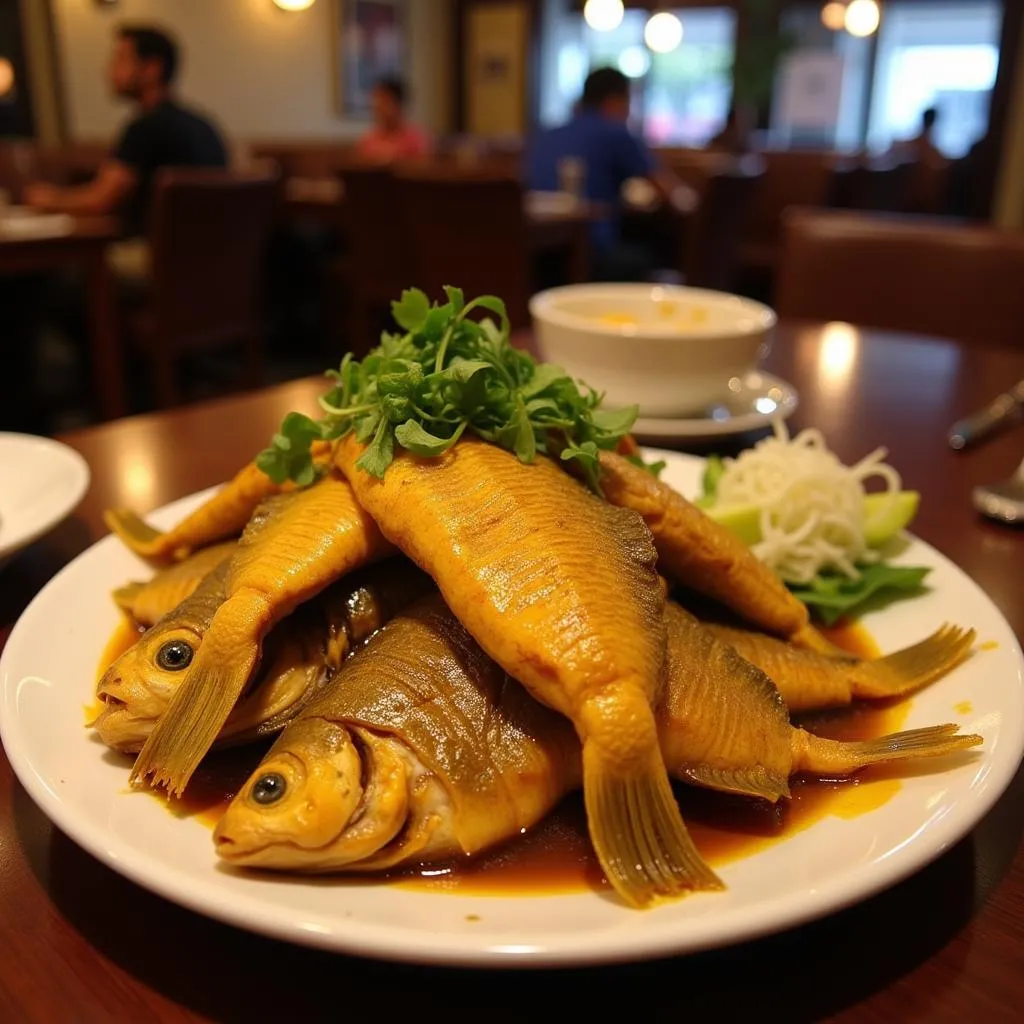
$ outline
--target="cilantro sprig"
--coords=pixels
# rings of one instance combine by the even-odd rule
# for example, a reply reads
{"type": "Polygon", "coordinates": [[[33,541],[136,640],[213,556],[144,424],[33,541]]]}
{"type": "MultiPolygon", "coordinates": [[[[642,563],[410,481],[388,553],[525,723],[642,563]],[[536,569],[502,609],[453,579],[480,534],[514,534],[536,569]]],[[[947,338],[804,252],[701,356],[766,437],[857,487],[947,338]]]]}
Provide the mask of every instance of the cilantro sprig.
{"type": "Polygon", "coordinates": [[[559,366],[541,362],[510,344],[510,325],[503,301],[493,296],[481,296],[467,303],[460,289],[447,287],[445,304],[433,304],[420,289],[408,289],[392,307],[393,318],[404,333],[384,333],[380,344],[360,361],[346,354],[338,370],[328,372],[335,386],[319,400],[323,415],[318,421],[298,413],[289,413],[269,447],[257,457],[257,465],[275,482],[311,483],[316,475],[309,448],[316,439],[332,440],[353,432],[367,447],[357,464],[373,476],[382,477],[394,458],[396,445],[422,457],[437,457],[449,449],[467,432],[515,453],[526,464],[540,452],[576,461],[589,486],[598,492],[598,451],[615,448],[633,426],[638,408],[601,409],[601,395],[570,378],[559,366]]]}

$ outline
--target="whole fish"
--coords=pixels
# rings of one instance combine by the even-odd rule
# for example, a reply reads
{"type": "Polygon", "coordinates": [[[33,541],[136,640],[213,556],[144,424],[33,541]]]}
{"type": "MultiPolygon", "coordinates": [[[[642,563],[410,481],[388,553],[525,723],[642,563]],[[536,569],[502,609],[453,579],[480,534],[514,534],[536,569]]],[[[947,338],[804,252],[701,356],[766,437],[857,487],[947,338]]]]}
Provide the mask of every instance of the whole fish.
{"type": "Polygon", "coordinates": [[[227,810],[213,835],[218,855],[233,864],[292,871],[379,871],[409,863],[469,856],[522,833],[542,818],[566,792],[578,786],[581,768],[578,742],[568,720],[537,703],[486,656],[437,595],[417,602],[394,619],[349,660],[324,692],[287,728],[227,810]]]}
{"type": "Polygon", "coordinates": [[[849,705],[852,701],[899,697],[930,684],[949,672],[967,657],[975,639],[975,631],[946,624],[922,641],[878,659],[861,659],[848,655],[829,656],[798,648],[766,635],[715,623],[706,623],[706,628],[720,640],[734,648],[745,660],[759,667],[772,679],[792,713],[849,705]]]}
{"type": "MultiPolygon", "coordinates": [[[[405,559],[392,559],[348,575],[299,608],[268,634],[264,658],[251,688],[234,708],[217,738],[217,744],[238,743],[274,733],[295,717],[346,657],[400,609],[433,587],[429,578],[405,559]]],[[[139,639],[104,675],[97,686],[97,697],[105,709],[92,724],[106,745],[126,753],[139,752],[182,682],[184,666],[224,598],[224,568],[203,581],[198,589],[139,639]]]]}
{"type": "Polygon", "coordinates": [[[671,775],[711,788],[754,796],[773,801],[789,795],[789,777],[801,771],[830,777],[847,775],[869,765],[896,760],[946,755],[982,743],[978,735],[958,735],[958,725],[941,725],[855,742],[842,742],[819,737],[790,724],[787,704],[769,677],[672,601],[666,607],[669,655],[669,681],[658,719],[661,748],[671,775]]]}
{"type": "Polygon", "coordinates": [[[462,439],[440,458],[424,459],[399,451],[381,480],[355,466],[364,448],[351,434],[338,443],[336,458],[362,505],[374,518],[387,538],[432,576],[450,607],[484,650],[538,699],[571,719],[583,744],[584,792],[590,833],[596,853],[612,885],[629,902],[642,906],[658,895],[679,895],[688,889],[714,888],[721,884],[700,857],[685,828],[660,756],[653,710],[663,684],[665,652],[664,600],[650,534],[638,515],[598,500],[545,456],[525,465],[512,453],[477,439],[462,439]]]}
{"type": "Polygon", "coordinates": [[[348,483],[330,474],[304,489],[272,497],[260,505],[246,528],[235,554],[226,564],[224,600],[216,610],[201,640],[189,654],[180,684],[137,758],[130,780],[139,784],[151,776],[153,786],[165,785],[171,794],[179,794],[215,740],[257,667],[264,639],[270,629],[303,603],[352,570],[395,553],[366,512],[359,506],[348,483]]]}
{"type": "Polygon", "coordinates": [[[237,541],[229,541],[202,548],[181,562],[160,571],[148,582],[132,582],[114,591],[112,595],[116,604],[138,624],[147,627],[151,626],[189,597],[208,574],[236,550],[237,541]]]}
{"type": "MultiPolygon", "coordinates": [[[[537,703],[484,653],[437,594],[415,602],[375,635],[286,729],[229,806],[213,835],[218,856],[238,866],[309,872],[376,871],[439,860],[459,859],[520,836],[581,783],[582,760],[579,740],[565,718],[537,703]]],[[[946,753],[972,745],[979,737],[955,736],[956,726],[941,726],[854,744],[822,740],[790,726],[785,708],[768,678],[713,638],[680,609],[669,606],[672,669],[666,700],[658,714],[663,753],[677,778],[719,789],[776,800],[788,794],[787,776],[797,770],[821,770],[832,776],[878,761],[946,753]]]]}
{"type": "MultiPolygon", "coordinates": [[[[253,463],[249,463],[219,491],[169,531],[161,532],[150,526],[133,511],[126,509],[110,509],[103,514],[106,524],[133,552],[155,564],[166,564],[185,559],[196,550],[221,540],[240,535],[256,509],[266,498],[291,488],[291,484],[277,485],[253,463]]],[[[314,463],[322,467],[329,461],[330,447],[327,442],[315,442],[313,448],[314,463]]]]}
{"type": "Polygon", "coordinates": [[[797,599],[771,569],[756,558],[751,549],[732,533],[649,472],[613,452],[600,453],[601,489],[609,502],[639,512],[652,532],[662,572],[674,581],[718,601],[755,626],[798,645],[826,653],[836,653],[836,648],[811,625],[807,607],[797,599]]]}

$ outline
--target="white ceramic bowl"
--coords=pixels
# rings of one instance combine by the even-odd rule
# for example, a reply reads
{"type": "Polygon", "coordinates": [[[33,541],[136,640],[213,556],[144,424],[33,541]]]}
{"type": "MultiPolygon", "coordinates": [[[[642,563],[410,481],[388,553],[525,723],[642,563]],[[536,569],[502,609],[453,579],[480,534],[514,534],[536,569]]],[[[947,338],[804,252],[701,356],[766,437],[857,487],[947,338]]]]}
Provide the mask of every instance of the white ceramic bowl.
{"type": "Polygon", "coordinates": [[[605,395],[608,406],[639,404],[642,416],[669,417],[699,414],[728,395],[730,379],[748,374],[766,352],[777,319],[773,311],[760,303],[727,293],[677,286],[657,286],[646,284],[593,284],[568,286],[537,293],[529,303],[541,356],[605,395]]]}

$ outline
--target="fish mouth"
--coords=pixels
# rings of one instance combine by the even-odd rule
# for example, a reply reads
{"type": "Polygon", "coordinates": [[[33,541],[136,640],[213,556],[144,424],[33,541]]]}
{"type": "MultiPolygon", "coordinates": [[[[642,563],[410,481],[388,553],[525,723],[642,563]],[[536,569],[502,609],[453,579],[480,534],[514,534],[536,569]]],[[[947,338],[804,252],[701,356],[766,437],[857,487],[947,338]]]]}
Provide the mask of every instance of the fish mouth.
{"type": "Polygon", "coordinates": [[[101,689],[97,694],[97,700],[104,706],[99,713],[87,726],[96,731],[104,744],[121,753],[136,753],[141,749],[157,721],[157,716],[139,714],[123,699],[101,689]]]}
{"type": "Polygon", "coordinates": [[[340,830],[320,844],[305,843],[292,831],[263,828],[246,801],[249,785],[236,797],[214,832],[215,851],[218,857],[234,866],[296,872],[322,873],[346,869],[379,853],[401,834],[407,825],[410,802],[410,790],[406,761],[396,749],[398,741],[354,728],[350,734],[361,761],[362,785],[358,803],[340,830]]]}

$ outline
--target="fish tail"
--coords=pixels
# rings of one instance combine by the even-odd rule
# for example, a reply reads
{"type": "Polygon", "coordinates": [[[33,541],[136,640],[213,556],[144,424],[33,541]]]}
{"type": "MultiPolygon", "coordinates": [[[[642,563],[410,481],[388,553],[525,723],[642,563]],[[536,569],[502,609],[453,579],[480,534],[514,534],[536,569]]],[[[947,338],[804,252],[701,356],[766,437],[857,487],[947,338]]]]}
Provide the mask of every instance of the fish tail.
{"type": "Polygon", "coordinates": [[[135,513],[127,509],[107,509],[103,515],[104,521],[110,530],[133,552],[145,558],[162,556],[165,552],[165,534],[155,529],[149,525],[135,513]]]}
{"type": "Polygon", "coordinates": [[[974,734],[958,734],[959,725],[945,724],[891,734],[867,741],[843,742],[817,737],[800,729],[794,729],[794,770],[826,775],[847,775],[870,765],[900,760],[943,756],[976,746],[983,742],[982,736],[974,734]]]}
{"type": "Polygon", "coordinates": [[[130,613],[140,592],[144,589],[145,584],[136,582],[125,585],[114,590],[112,594],[113,599],[118,608],[130,613]]]}
{"type": "Polygon", "coordinates": [[[261,624],[266,620],[266,600],[261,595],[243,592],[233,596],[218,609],[190,668],[143,747],[132,770],[130,781],[133,785],[143,784],[148,777],[154,787],[165,786],[171,795],[180,795],[203,758],[210,750],[256,668],[260,652],[261,624]]]}
{"type": "Polygon", "coordinates": [[[920,642],[884,657],[863,663],[855,669],[852,678],[853,696],[857,698],[882,698],[902,695],[934,682],[958,665],[967,657],[976,637],[975,631],[945,624],[933,634],[920,642]]]}
{"type": "Polygon", "coordinates": [[[634,906],[644,906],[657,896],[679,896],[688,890],[723,888],[721,882],[700,856],[685,827],[658,751],[654,749],[645,770],[627,777],[613,765],[603,749],[590,739],[583,745],[584,793],[590,832],[597,856],[609,880],[621,897],[634,906]]]}

